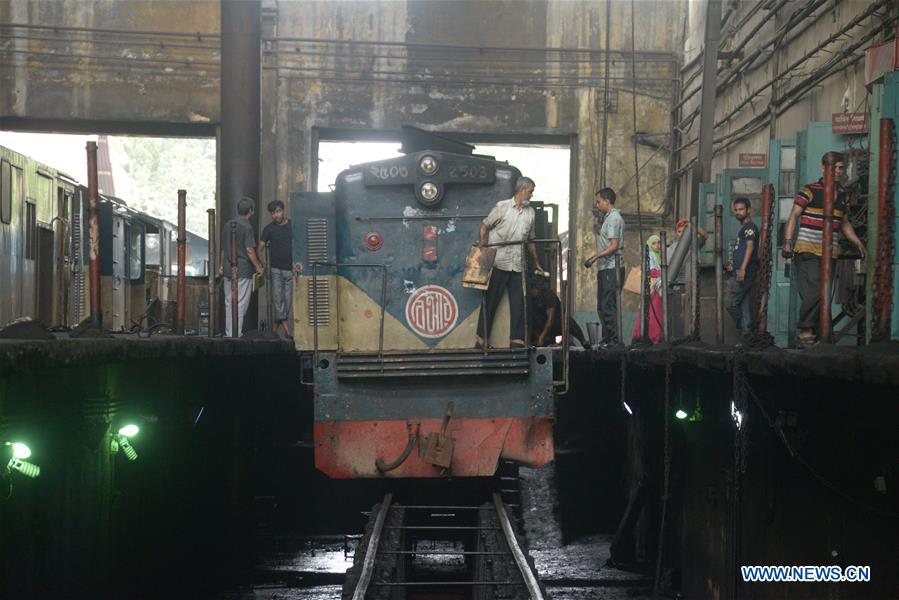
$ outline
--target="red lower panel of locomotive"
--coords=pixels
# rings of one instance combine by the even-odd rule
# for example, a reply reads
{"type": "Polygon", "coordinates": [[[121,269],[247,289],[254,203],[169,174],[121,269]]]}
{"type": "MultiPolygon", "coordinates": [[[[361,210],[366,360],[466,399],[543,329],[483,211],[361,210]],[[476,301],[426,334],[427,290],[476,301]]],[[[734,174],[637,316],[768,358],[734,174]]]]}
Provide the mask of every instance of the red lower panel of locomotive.
{"type": "Polygon", "coordinates": [[[443,419],[346,421],[318,421],[314,426],[316,468],[334,478],[358,478],[371,477],[416,478],[493,476],[500,459],[511,460],[529,467],[542,467],[554,459],[552,420],[548,417],[499,417],[491,418],[452,419],[447,425],[443,419]]]}

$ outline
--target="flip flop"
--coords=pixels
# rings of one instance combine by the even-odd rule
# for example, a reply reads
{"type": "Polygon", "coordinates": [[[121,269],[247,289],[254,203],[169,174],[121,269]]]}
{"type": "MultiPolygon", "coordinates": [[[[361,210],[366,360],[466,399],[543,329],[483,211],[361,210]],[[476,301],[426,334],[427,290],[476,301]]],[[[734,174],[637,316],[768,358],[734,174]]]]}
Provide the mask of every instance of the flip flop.
{"type": "Polygon", "coordinates": [[[818,344],[818,339],[813,335],[809,336],[804,336],[806,337],[797,336],[796,341],[797,346],[801,349],[809,348],[814,346],[818,344]]]}

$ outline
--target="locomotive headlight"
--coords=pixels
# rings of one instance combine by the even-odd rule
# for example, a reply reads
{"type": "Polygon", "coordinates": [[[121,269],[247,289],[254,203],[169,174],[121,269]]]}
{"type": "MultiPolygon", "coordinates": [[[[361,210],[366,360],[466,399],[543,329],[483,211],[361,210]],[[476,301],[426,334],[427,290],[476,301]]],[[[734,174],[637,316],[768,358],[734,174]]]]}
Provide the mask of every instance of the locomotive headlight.
{"type": "Polygon", "coordinates": [[[428,175],[433,175],[437,171],[438,167],[437,161],[434,157],[430,156],[424,156],[421,160],[419,165],[422,172],[428,175]]]}
{"type": "Polygon", "coordinates": [[[430,182],[426,182],[421,185],[420,192],[421,197],[426,201],[432,201],[437,197],[438,193],[438,188],[434,183],[430,182]]]}

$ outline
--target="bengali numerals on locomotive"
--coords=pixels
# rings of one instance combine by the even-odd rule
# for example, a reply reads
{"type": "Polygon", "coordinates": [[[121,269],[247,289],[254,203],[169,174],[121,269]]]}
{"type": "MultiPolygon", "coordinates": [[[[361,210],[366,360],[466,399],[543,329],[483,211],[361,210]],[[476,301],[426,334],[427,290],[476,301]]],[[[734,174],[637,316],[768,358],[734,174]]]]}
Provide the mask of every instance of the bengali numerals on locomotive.
{"type": "Polygon", "coordinates": [[[369,174],[373,177],[380,180],[406,179],[409,176],[408,167],[399,165],[387,166],[379,166],[373,165],[369,167],[369,174]]]}

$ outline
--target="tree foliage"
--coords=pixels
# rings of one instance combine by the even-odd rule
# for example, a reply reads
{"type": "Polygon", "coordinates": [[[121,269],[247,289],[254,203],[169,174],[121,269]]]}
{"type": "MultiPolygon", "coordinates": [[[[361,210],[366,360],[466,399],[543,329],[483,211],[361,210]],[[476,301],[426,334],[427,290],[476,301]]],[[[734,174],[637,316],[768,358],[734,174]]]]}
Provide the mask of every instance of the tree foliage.
{"type": "Polygon", "coordinates": [[[109,137],[110,149],[115,178],[116,195],[126,201],[129,206],[158,218],[177,223],[177,189],[187,189],[187,207],[186,218],[187,228],[193,232],[206,237],[208,226],[207,208],[215,208],[216,172],[215,139],[127,137],[109,137]]]}

